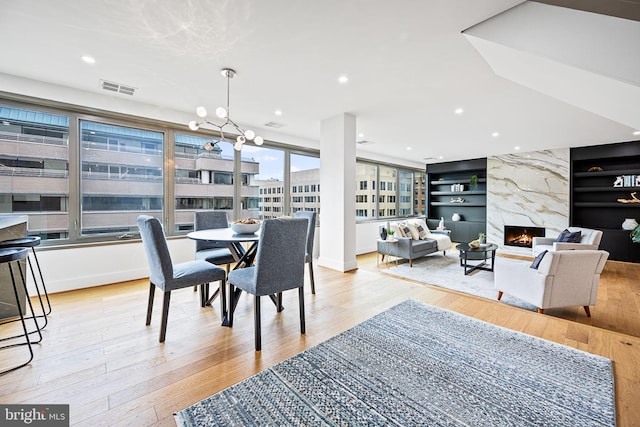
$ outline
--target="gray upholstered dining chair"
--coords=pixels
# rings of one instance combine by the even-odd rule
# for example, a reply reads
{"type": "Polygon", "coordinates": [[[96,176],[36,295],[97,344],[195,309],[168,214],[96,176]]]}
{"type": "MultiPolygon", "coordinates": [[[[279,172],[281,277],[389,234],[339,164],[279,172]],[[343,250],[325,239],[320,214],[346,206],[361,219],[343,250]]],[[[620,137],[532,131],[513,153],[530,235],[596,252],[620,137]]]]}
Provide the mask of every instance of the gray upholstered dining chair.
{"type": "Polygon", "coordinates": [[[305,261],[309,267],[309,272],[312,294],[315,294],[315,287],[313,267],[313,254],[314,238],[316,222],[316,213],[311,211],[298,211],[294,213],[294,217],[299,218],[308,218],[307,238],[306,247],[305,261]]]}
{"type": "Polygon", "coordinates": [[[220,281],[221,303],[221,317],[223,318],[227,310],[225,295],[225,281],[226,275],[225,270],[221,268],[203,260],[197,260],[174,264],[172,262],[161,223],[156,217],[141,215],[137,217],[137,222],[149,265],[150,275],[150,286],[146,320],[146,326],[150,325],[154,299],[155,287],[160,288],[164,293],[162,314],[159,341],[164,343],[165,339],[170,299],[172,289],[173,290],[201,284],[201,301],[205,298],[204,292],[210,282],[220,281]]]}
{"type": "MultiPolygon", "coordinates": [[[[230,264],[236,261],[224,242],[196,241],[196,247],[195,260],[204,260],[216,265],[226,265],[226,271],[229,272],[230,264]]],[[[226,211],[199,211],[194,213],[194,231],[209,229],[229,228],[226,211]]]]}
{"type": "Polygon", "coordinates": [[[278,311],[282,311],[281,300],[281,292],[298,288],[300,324],[301,334],[305,334],[304,287],[304,278],[305,250],[307,238],[307,220],[302,218],[276,218],[265,220],[262,225],[261,235],[258,245],[255,266],[231,271],[228,276],[228,280],[230,291],[229,326],[233,326],[233,313],[240,293],[235,288],[248,293],[254,295],[254,316],[255,350],[261,351],[261,326],[260,297],[278,295],[278,311]]]}

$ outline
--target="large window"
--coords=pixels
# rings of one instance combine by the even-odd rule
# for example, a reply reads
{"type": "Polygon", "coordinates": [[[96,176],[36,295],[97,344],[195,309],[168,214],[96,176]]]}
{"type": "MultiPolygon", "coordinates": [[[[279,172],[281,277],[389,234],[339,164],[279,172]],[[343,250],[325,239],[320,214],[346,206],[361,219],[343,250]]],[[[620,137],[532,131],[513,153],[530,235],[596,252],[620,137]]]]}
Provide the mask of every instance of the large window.
{"type": "Polygon", "coordinates": [[[228,141],[213,139],[206,137],[175,133],[174,138],[175,190],[175,217],[174,222],[176,231],[188,231],[193,230],[194,218],[194,212],[198,210],[227,210],[229,219],[233,217],[234,183],[234,154],[233,145],[228,141]]]}
{"type": "Polygon", "coordinates": [[[379,195],[385,196],[385,202],[380,202],[378,208],[381,218],[388,218],[396,216],[397,209],[395,200],[396,192],[394,188],[397,177],[397,169],[387,166],[378,166],[379,190],[379,195]]]}
{"type": "Polygon", "coordinates": [[[378,175],[378,169],[376,165],[360,162],[356,162],[356,181],[358,184],[356,187],[356,219],[372,219],[367,215],[368,211],[376,210],[376,192],[375,188],[369,189],[368,182],[376,183],[378,175]]]}
{"type": "Polygon", "coordinates": [[[426,216],[426,173],[421,171],[415,171],[414,174],[414,215],[426,216]]]}
{"type": "MultiPolygon", "coordinates": [[[[416,170],[402,169],[390,166],[363,162],[356,162],[356,218],[361,220],[368,219],[402,217],[417,215],[424,215],[424,193],[421,199],[414,195],[414,189],[419,187],[414,181],[424,182],[424,173],[416,170]],[[370,188],[367,183],[371,184],[370,188]],[[370,211],[371,215],[367,216],[370,211]]],[[[424,184],[419,188],[424,189],[424,184]]]]}
{"type": "Polygon", "coordinates": [[[43,239],[67,239],[69,234],[69,117],[61,114],[54,114],[33,108],[19,108],[0,104],[0,214],[28,215],[29,235],[38,235],[43,239]]]}
{"type": "Polygon", "coordinates": [[[409,216],[413,215],[413,207],[412,203],[413,197],[413,172],[400,170],[398,176],[399,176],[398,199],[399,197],[399,216],[409,216]]]}
{"type": "Polygon", "coordinates": [[[88,235],[137,233],[136,217],[141,214],[153,215],[163,220],[163,154],[164,134],[160,132],[88,121],[80,121],[81,207],[81,235],[88,235]]]}
{"type": "Polygon", "coordinates": [[[290,186],[294,193],[298,193],[296,197],[291,197],[290,208],[290,213],[292,214],[298,211],[309,211],[320,212],[320,161],[319,157],[299,154],[291,154],[290,159],[290,186]],[[295,190],[302,188],[299,193],[295,190]]]}
{"type": "MultiPolygon", "coordinates": [[[[162,219],[167,235],[183,234],[193,228],[194,212],[198,210],[227,210],[229,218],[269,218],[292,214],[300,210],[320,211],[319,158],[317,154],[283,148],[269,142],[260,147],[245,143],[241,153],[233,150],[231,142],[216,139],[216,134],[205,129],[192,133],[182,126],[93,111],[89,117],[83,108],[43,106],[3,99],[0,103],[0,214],[28,215],[28,234],[41,236],[45,243],[107,241],[138,236],[136,217],[141,214],[149,214],[162,219]]],[[[424,210],[424,187],[417,194],[416,171],[357,161],[357,218],[372,219],[415,214],[424,210]]]]}
{"type": "Polygon", "coordinates": [[[284,167],[285,151],[280,149],[245,145],[243,148],[243,156],[259,165],[259,173],[244,187],[246,195],[243,202],[243,217],[257,217],[264,219],[279,217],[284,215],[284,197],[273,197],[273,195],[284,194],[285,187],[284,172],[284,167]],[[264,189],[263,195],[259,195],[259,188],[264,189]]]}

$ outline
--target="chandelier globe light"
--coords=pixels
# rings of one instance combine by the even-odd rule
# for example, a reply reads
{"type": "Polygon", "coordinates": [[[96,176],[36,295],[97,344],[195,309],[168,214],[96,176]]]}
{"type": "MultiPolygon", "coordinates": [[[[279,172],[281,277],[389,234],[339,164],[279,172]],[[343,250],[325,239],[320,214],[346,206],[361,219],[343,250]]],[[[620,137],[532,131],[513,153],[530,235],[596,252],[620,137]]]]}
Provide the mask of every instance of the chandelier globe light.
{"type": "MultiPolygon", "coordinates": [[[[218,124],[211,121],[207,118],[208,114],[207,109],[203,106],[196,107],[196,114],[201,120],[200,121],[194,120],[190,121],[188,125],[191,130],[196,131],[204,124],[210,125],[217,129],[220,134],[220,140],[226,139],[222,128],[228,125],[235,129],[238,135],[234,144],[234,149],[240,151],[243,145],[248,141],[253,141],[258,146],[262,145],[264,141],[261,136],[257,136],[255,132],[249,129],[244,130],[231,119],[229,111],[230,99],[230,79],[235,76],[236,71],[230,68],[222,68],[221,73],[227,80],[227,102],[226,107],[217,107],[214,114],[220,119],[224,119],[223,124],[218,124]]],[[[213,150],[215,144],[208,142],[204,144],[204,149],[209,151],[213,150]]]]}

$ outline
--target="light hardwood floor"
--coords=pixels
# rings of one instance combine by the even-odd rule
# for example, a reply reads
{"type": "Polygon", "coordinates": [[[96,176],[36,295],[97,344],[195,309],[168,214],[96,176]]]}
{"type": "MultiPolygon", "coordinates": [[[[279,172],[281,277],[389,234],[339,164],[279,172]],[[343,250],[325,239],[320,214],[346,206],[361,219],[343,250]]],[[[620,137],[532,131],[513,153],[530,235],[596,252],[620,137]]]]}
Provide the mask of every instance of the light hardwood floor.
{"type": "MultiPolygon", "coordinates": [[[[285,310],[278,314],[266,300],[263,306],[263,351],[254,353],[252,300],[244,294],[238,305],[232,329],[220,326],[218,302],[206,309],[199,308],[198,294],[187,288],[173,293],[166,342],[158,344],[161,296],[156,292],[156,305],[151,327],[144,326],[148,281],[140,280],[52,295],[53,311],[32,365],[0,377],[0,403],[70,404],[72,426],[173,426],[173,413],[326,339],[408,298],[414,299],[612,359],[614,364],[618,426],[640,426],[640,265],[609,262],[602,277],[598,304],[592,308],[592,319],[586,318],[582,309],[548,310],[548,314],[542,315],[488,300],[395,278],[377,269],[375,254],[358,256],[359,269],[345,274],[316,266],[316,296],[306,293],[307,335],[299,335],[297,292],[289,292],[284,295],[285,310]]],[[[13,351],[0,351],[0,368],[16,360],[13,351]]],[[[4,325],[0,330],[1,337],[9,331],[4,325]]]]}

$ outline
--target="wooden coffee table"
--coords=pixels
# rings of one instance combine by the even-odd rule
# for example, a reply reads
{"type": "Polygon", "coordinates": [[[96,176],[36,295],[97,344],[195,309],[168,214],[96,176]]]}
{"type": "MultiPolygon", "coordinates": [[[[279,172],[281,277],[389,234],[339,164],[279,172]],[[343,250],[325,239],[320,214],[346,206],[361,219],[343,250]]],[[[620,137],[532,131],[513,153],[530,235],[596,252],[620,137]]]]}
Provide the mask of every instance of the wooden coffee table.
{"type": "Polygon", "coordinates": [[[477,270],[494,271],[494,263],[496,251],[499,247],[495,244],[491,243],[484,244],[477,248],[470,247],[468,243],[459,243],[456,247],[460,253],[460,266],[464,267],[464,274],[467,275],[473,271],[477,270]],[[482,262],[472,265],[467,262],[470,260],[477,260],[482,262]],[[491,260],[490,265],[486,263],[489,259],[491,260]]]}

